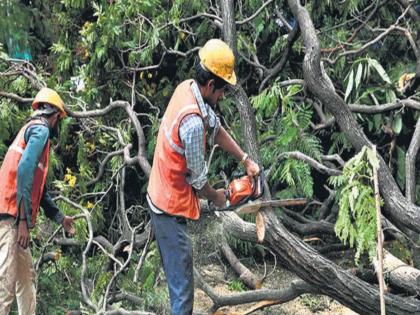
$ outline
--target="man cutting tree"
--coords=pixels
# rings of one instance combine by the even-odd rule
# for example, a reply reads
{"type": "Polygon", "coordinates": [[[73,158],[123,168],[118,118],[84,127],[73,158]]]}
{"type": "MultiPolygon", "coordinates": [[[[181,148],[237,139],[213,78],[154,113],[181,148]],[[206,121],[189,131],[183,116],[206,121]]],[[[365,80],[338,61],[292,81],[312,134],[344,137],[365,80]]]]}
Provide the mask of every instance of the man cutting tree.
{"type": "Polygon", "coordinates": [[[226,203],[225,191],[213,189],[207,181],[207,170],[205,158],[206,142],[218,144],[223,150],[231,154],[244,165],[249,176],[257,176],[260,171],[259,167],[239,146],[221,125],[213,110],[219,100],[223,98],[224,92],[228,84],[235,85],[237,79],[234,71],[235,59],[232,51],[227,44],[218,39],[210,39],[199,52],[200,61],[196,66],[195,79],[186,80],[177,86],[170,100],[160,125],[151,173],[149,180],[147,200],[151,209],[151,219],[155,235],[160,251],[164,270],[167,279],[173,315],[192,314],[194,293],[192,247],[186,224],[187,219],[198,220],[200,215],[199,196],[211,201],[218,207],[224,207],[226,203]]]}

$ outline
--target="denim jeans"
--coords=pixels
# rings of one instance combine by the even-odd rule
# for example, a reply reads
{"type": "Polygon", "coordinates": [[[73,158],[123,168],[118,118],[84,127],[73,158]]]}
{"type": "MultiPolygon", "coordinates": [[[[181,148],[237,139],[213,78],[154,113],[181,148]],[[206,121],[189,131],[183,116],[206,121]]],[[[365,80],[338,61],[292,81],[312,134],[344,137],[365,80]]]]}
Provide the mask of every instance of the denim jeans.
{"type": "Polygon", "coordinates": [[[165,214],[157,214],[152,211],[149,211],[151,218],[154,233],[157,241],[168,286],[170,298],[172,315],[187,315],[192,314],[193,307],[194,293],[193,264],[191,241],[187,231],[187,224],[185,218],[176,217],[165,214]]]}

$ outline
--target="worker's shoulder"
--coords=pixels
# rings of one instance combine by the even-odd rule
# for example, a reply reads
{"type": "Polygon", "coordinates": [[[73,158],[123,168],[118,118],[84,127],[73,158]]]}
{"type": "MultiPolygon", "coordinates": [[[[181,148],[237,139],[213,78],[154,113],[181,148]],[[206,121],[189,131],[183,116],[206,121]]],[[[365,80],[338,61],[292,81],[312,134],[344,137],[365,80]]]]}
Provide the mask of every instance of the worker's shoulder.
{"type": "Polygon", "coordinates": [[[28,141],[30,137],[35,137],[41,140],[46,140],[49,136],[50,131],[48,126],[41,122],[39,123],[35,123],[30,125],[25,132],[25,140],[28,141]]]}
{"type": "Polygon", "coordinates": [[[197,113],[190,113],[185,116],[182,119],[180,123],[181,129],[183,125],[184,126],[188,127],[188,129],[200,129],[204,128],[204,123],[202,117],[197,113]]]}

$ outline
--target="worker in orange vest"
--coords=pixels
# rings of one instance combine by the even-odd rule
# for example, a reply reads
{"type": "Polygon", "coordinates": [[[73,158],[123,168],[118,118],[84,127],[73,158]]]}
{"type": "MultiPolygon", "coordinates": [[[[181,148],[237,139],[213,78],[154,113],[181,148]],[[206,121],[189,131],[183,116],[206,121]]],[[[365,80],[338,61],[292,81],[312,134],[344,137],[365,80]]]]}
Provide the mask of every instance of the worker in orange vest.
{"type": "Polygon", "coordinates": [[[21,129],[7,152],[0,169],[0,176],[2,183],[0,187],[0,315],[8,315],[16,294],[19,315],[35,315],[36,302],[35,277],[31,254],[28,247],[30,239],[29,229],[34,227],[38,211],[41,205],[47,217],[62,225],[67,233],[74,234],[73,218],[63,215],[46,191],[45,185],[48,168],[50,145],[50,138],[58,134],[59,121],[66,116],[63,101],[56,91],[43,87],[36,96],[32,104],[34,112],[31,118],[21,129]]]}
{"type": "Polygon", "coordinates": [[[211,145],[218,144],[222,149],[231,154],[244,164],[248,175],[255,176],[260,172],[259,166],[245,153],[221,125],[213,110],[214,107],[222,97],[228,84],[235,85],[237,80],[234,70],[235,59],[232,51],[227,44],[218,39],[210,39],[199,52],[200,61],[196,66],[195,79],[187,80],[178,85],[171,98],[160,125],[147,192],[147,196],[153,228],[160,252],[169,290],[172,315],[192,314],[194,293],[192,248],[186,225],[186,219],[197,220],[200,215],[199,197],[204,197],[219,207],[225,206],[226,198],[223,189],[217,191],[207,183],[207,169],[205,161],[206,141],[211,145]]]}

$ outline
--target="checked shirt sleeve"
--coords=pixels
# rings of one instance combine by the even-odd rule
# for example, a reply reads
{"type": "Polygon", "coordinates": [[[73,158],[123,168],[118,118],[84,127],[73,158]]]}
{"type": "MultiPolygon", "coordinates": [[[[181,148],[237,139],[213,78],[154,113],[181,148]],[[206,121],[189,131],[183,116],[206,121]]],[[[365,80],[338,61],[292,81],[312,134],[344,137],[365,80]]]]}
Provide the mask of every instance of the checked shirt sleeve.
{"type": "Polygon", "coordinates": [[[185,150],[184,154],[186,159],[187,167],[190,173],[187,177],[187,182],[192,185],[195,189],[199,190],[204,186],[207,181],[207,174],[208,172],[205,161],[204,130],[204,125],[201,117],[195,114],[192,114],[185,117],[180,124],[179,133],[180,138],[185,150]]]}

